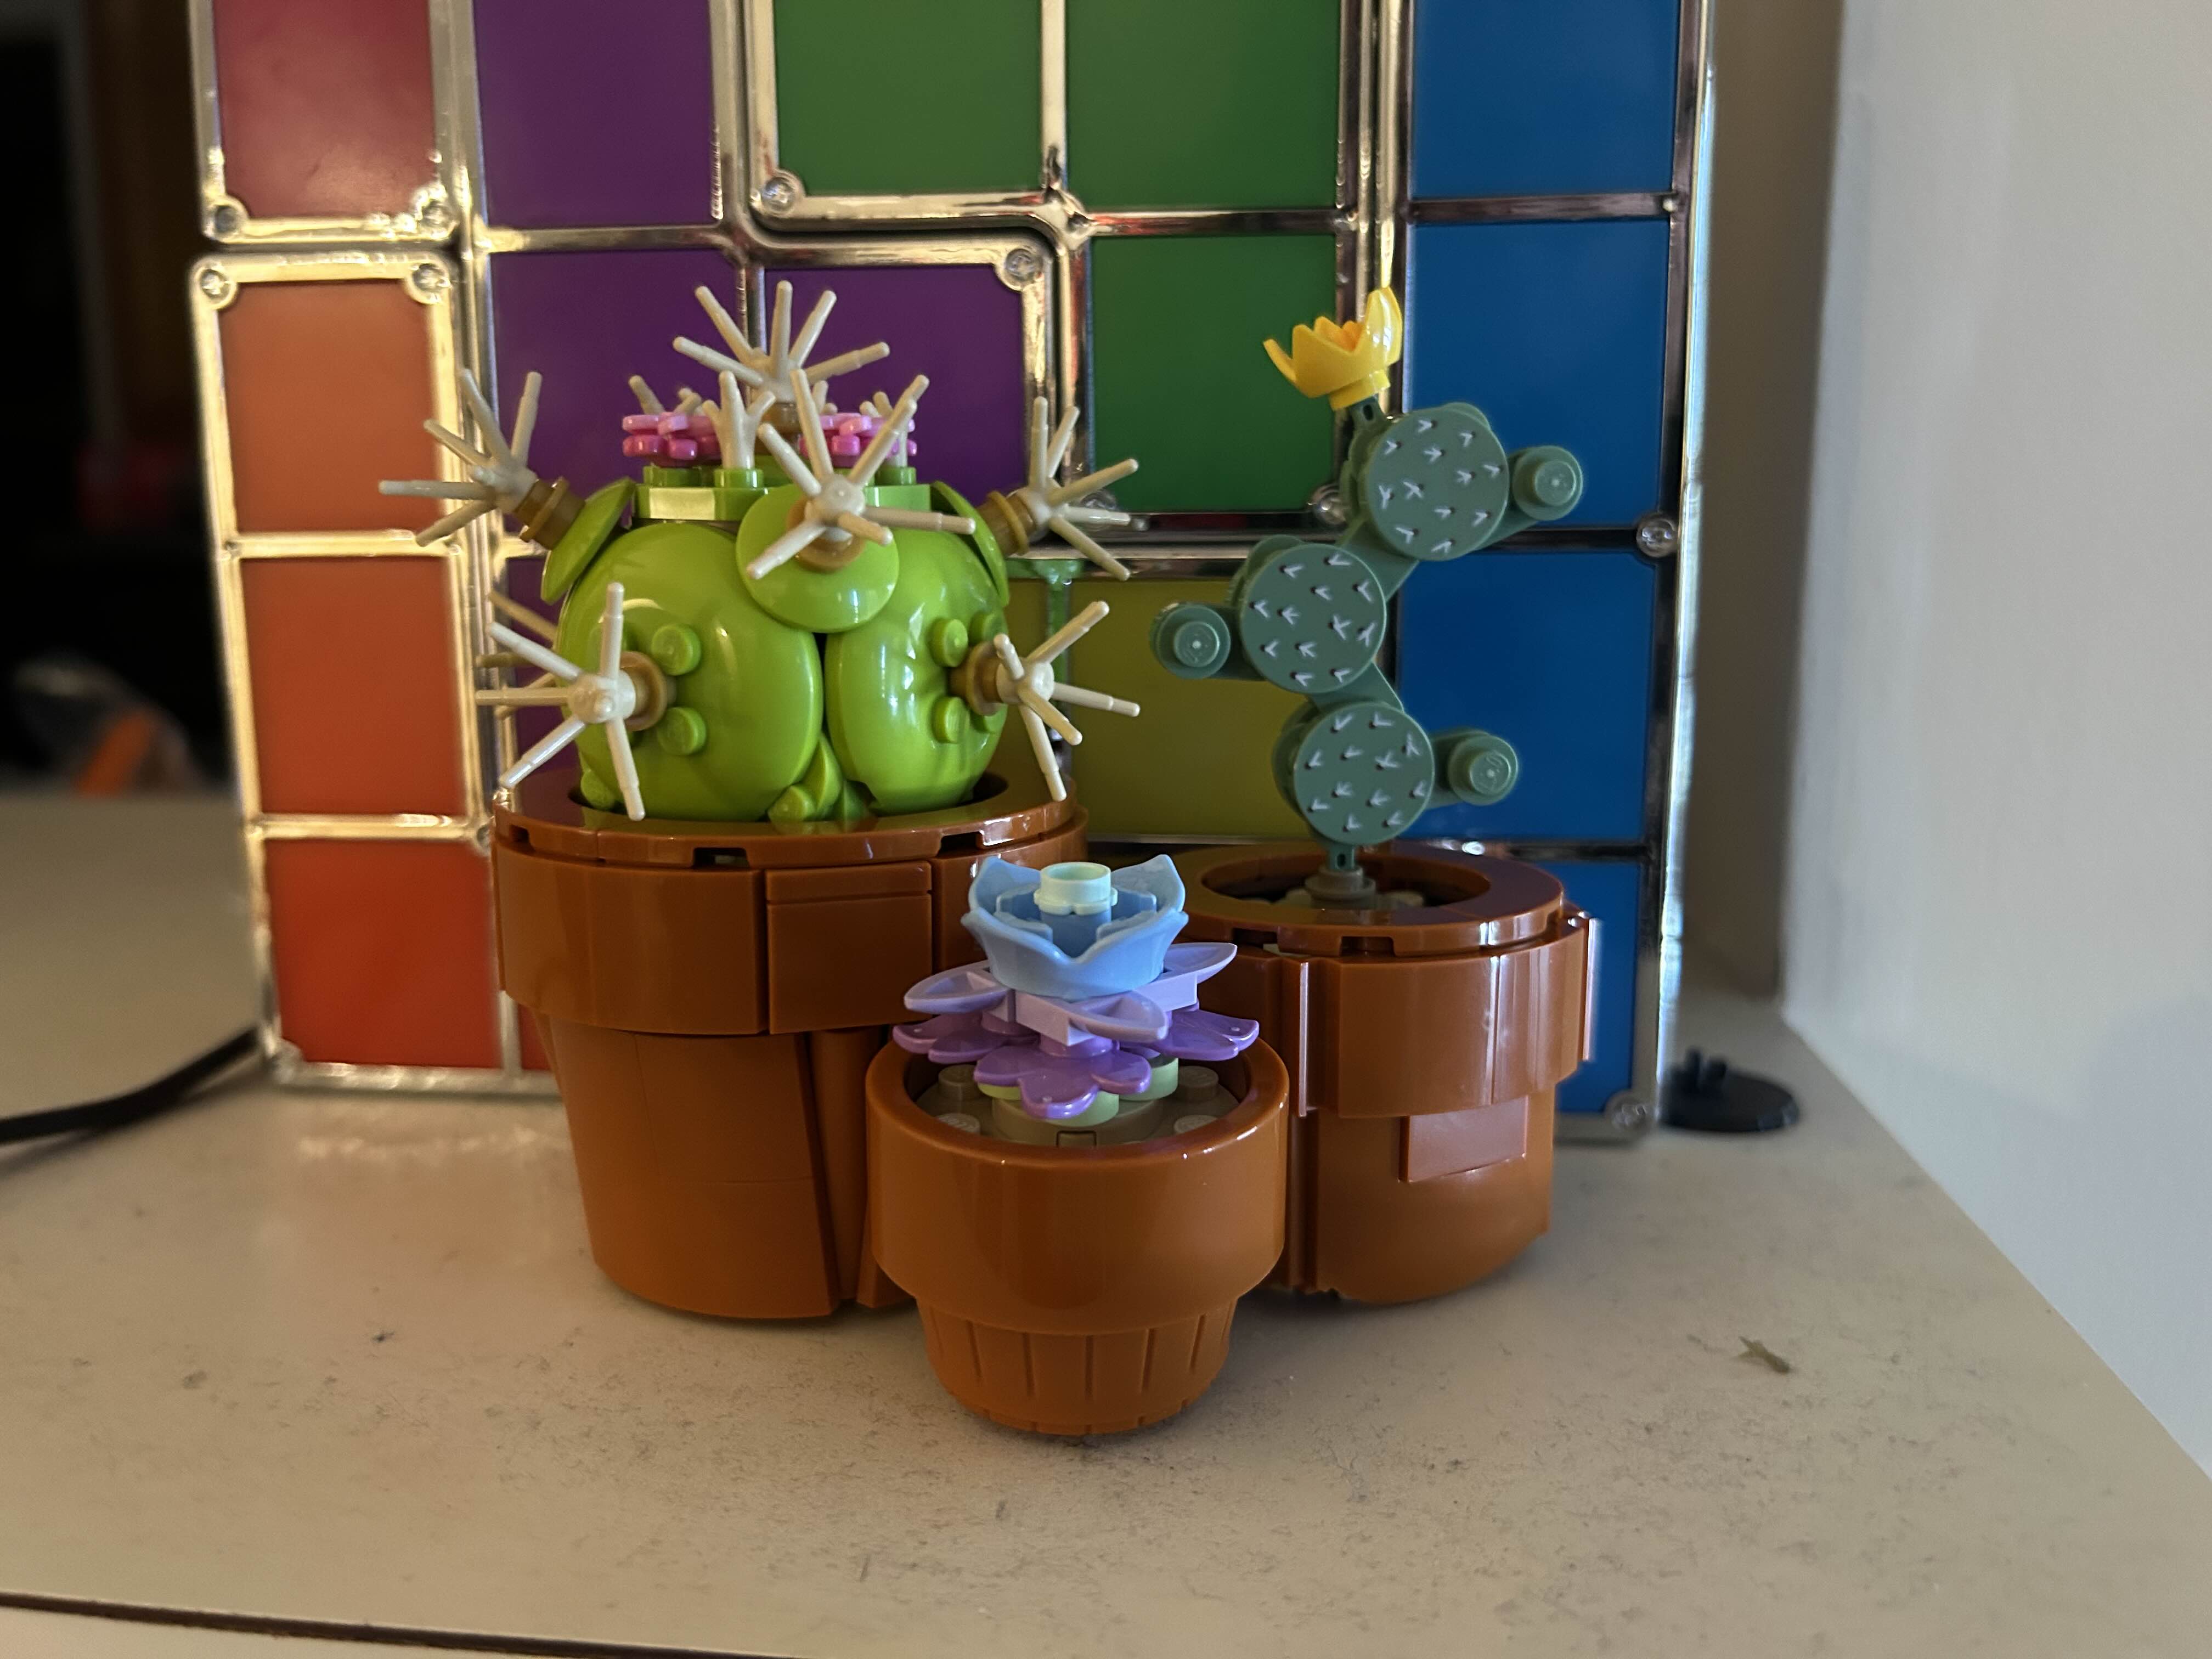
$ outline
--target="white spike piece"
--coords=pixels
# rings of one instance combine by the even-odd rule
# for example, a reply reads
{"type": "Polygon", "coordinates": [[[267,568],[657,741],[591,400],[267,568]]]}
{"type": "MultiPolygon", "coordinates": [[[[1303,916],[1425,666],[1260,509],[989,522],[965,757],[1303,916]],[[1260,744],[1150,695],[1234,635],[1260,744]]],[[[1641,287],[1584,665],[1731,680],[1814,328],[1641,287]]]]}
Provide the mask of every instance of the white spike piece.
{"type": "Polygon", "coordinates": [[[568,711],[568,718],[499,776],[500,786],[512,789],[594,724],[604,730],[627,816],[635,821],[647,816],[625,722],[636,712],[640,699],[637,684],[621,667],[623,589],[620,583],[609,583],[601,616],[601,650],[596,670],[588,672],[530,638],[499,623],[492,624],[489,634],[501,645],[562,683],[555,687],[478,692],[477,701],[498,707],[556,702],[568,711]]]}
{"type": "Polygon", "coordinates": [[[1005,634],[995,635],[990,643],[998,660],[985,665],[981,687],[990,701],[1012,708],[1021,720],[1054,799],[1066,799],[1065,783],[1047,734],[1048,727],[1073,746],[1083,741],[1081,732],[1053,702],[1058,701],[1114,714],[1134,716],[1141,711],[1138,703],[1057,681],[1050,665],[1111,611],[1109,605],[1096,600],[1024,657],[1005,634]]]}
{"type": "Polygon", "coordinates": [[[720,398],[718,404],[711,405],[723,466],[750,470],[756,464],[757,442],[762,429],[761,422],[775,398],[763,388],[745,397],[733,372],[725,370],[719,374],[720,398]]]}
{"type": "Polygon", "coordinates": [[[1040,396],[1032,405],[1029,480],[1008,494],[1024,507],[1034,526],[1054,532],[1115,579],[1128,580],[1130,568],[1088,534],[1088,526],[1127,526],[1131,515],[1114,509],[1079,505],[1080,498],[1106,487],[1139,470],[1133,457],[1061,484],[1054,482],[1072,447],[1078,412],[1070,408],[1055,428],[1050,426],[1048,400],[1040,396]]]}
{"type": "Polygon", "coordinates": [[[911,382],[848,472],[837,472],[823,433],[815,389],[801,369],[793,369],[788,392],[808,453],[804,460],[773,428],[760,426],[758,435],[805,497],[798,520],[744,567],[747,576],[757,581],[818,542],[842,548],[856,536],[884,546],[893,544],[893,527],[973,533],[973,522],[965,517],[870,505],[865,492],[911,421],[929,381],[919,375],[911,382]]]}
{"type": "Polygon", "coordinates": [[[803,376],[817,404],[820,404],[827,380],[889,355],[889,345],[880,342],[849,351],[817,365],[807,361],[818,343],[836,301],[835,291],[824,290],[794,334],[792,324],[793,291],[790,282],[777,283],[763,345],[751,343],[726,307],[703,285],[694,293],[728,351],[721,351],[681,335],[672,342],[676,351],[768,395],[762,411],[779,402],[790,402],[794,376],[803,376]]]}
{"type": "Polygon", "coordinates": [[[425,420],[422,427],[469,470],[468,480],[383,480],[379,491],[385,495],[442,500],[460,504],[415,534],[416,544],[427,546],[495,510],[513,513],[539,480],[527,462],[539,407],[542,376],[535,371],[528,373],[518,403],[512,439],[501,435],[496,416],[471,372],[464,369],[460,375],[464,402],[477,428],[481,447],[434,420],[425,420]]]}

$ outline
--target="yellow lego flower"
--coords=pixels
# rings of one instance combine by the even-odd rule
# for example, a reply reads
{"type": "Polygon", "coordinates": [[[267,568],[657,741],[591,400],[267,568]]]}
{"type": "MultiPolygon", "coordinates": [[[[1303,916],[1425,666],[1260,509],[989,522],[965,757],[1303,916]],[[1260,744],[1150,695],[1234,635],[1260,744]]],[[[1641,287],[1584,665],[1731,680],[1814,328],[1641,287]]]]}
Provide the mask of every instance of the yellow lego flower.
{"type": "Polygon", "coordinates": [[[1382,392],[1387,386],[1389,368],[1398,361],[1403,349],[1403,315],[1393,291],[1381,287],[1369,295],[1364,317],[1340,324],[1322,316],[1311,325],[1299,325],[1293,329],[1288,354],[1272,337],[1264,343],[1277,368],[1307,398],[1328,396],[1331,408],[1340,410],[1382,392]]]}

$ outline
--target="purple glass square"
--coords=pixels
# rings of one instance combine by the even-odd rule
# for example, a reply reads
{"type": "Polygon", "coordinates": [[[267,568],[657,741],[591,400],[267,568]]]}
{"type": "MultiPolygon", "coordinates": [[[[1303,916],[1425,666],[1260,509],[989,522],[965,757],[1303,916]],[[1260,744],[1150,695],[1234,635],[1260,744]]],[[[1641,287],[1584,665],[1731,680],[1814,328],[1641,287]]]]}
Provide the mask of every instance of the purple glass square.
{"type": "Polygon", "coordinates": [[[1021,482],[1025,438],[1020,300],[988,265],[933,265],[768,271],[765,293],[770,307],[776,281],[788,276],[794,289],[794,318],[803,318],[824,287],[836,289],[838,301],[814,355],[817,362],[879,339],[890,344],[890,356],[831,382],[830,396],[841,408],[852,408],[878,389],[896,398],[917,374],[931,380],[917,411],[918,470],[923,479],[945,481],[973,501],[1021,482]]]}
{"type": "Polygon", "coordinates": [[[650,4],[614,4],[606,0],[475,0],[474,15],[488,216],[493,223],[519,228],[710,222],[713,218],[715,160],[708,0],[653,0],[650,4]]]}
{"type": "Polygon", "coordinates": [[[621,453],[620,419],[638,409],[628,378],[641,374],[663,401],[672,404],[679,383],[708,394],[713,387],[710,372],[673,351],[671,343],[677,335],[714,337],[692,290],[704,284],[732,307],[736,300],[735,270],[718,254],[702,249],[501,254],[491,260],[492,326],[501,419],[510,420],[526,374],[535,368],[545,376],[531,465],[545,479],[563,476],[580,495],[638,469],[621,453]]]}

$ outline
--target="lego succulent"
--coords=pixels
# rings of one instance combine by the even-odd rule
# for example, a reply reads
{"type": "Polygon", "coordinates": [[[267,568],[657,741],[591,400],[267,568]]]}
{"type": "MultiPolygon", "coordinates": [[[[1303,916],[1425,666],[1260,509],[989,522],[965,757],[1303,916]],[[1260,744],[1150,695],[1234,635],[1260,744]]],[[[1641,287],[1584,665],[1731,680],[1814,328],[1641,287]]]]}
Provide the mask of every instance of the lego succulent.
{"type": "MultiPolygon", "coordinates": [[[[1165,856],[1119,872],[1091,863],[1062,863],[1037,872],[988,858],[974,880],[963,922],[987,951],[988,963],[949,969],[922,981],[906,994],[908,1008],[931,1017],[916,1024],[892,1028],[895,1042],[942,1065],[973,1065],[975,1085],[1039,1126],[1092,1128],[1140,1115],[1176,1090],[1180,1061],[1225,1060],[1243,1052],[1257,1036],[1257,1024],[1199,1010],[1197,987],[1235,958],[1232,944],[1176,944],[1185,921],[1182,883],[1165,856]]],[[[1028,1139],[1020,1120],[997,1114],[1001,1131],[1028,1139]]]]}
{"type": "Polygon", "coordinates": [[[1075,410],[1049,428],[1045,401],[1036,403],[1029,478],[977,510],[947,484],[920,480],[913,424],[927,379],[843,410],[827,402],[828,382],[887,354],[880,343],[810,363],[836,296],[826,292],[794,332],[789,283],[781,283],[763,340],[757,344],[707,289],[696,291],[722,348],[678,337],[675,349],[714,373],[715,398],[684,392],[672,410],[633,376],[640,413],[623,419],[622,452],[644,468],[583,498],[528,465],[541,378],[529,374],[508,435],[472,379],[463,376],[474,440],[428,423],[466,471],[465,478],[387,483],[387,493],[443,497],[459,505],[421,534],[426,543],[499,512],[547,553],[540,597],[561,605],[557,624],[500,595],[487,668],[537,670],[531,684],[486,685],[476,694],[485,707],[551,709],[559,723],[500,775],[509,788],[573,742],[581,758],[580,795],[592,806],[679,819],[800,822],[938,810],[969,799],[1013,712],[1056,799],[1065,794],[1050,734],[1076,744],[1082,736],[1059,704],[1134,715],[1136,704],[1059,681],[1051,665],[1108,611],[1097,603],[1026,654],[1007,636],[1008,560],[1054,532],[1113,574],[1127,574],[1088,532],[1127,516],[1077,501],[1136,464],[1057,483],[1073,445],[1075,410]]]}

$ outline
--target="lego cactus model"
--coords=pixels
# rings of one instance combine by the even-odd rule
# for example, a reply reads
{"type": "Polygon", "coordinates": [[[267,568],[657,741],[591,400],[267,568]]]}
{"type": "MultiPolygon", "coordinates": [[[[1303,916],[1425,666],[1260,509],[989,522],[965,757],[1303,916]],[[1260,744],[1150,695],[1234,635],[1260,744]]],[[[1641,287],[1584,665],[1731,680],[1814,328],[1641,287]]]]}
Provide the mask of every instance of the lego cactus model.
{"type": "Polygon", "coordinates": [[[856,411],[826,404],[829,381],[886,355],[881,343],[808,363],[836,297],[827,292],[793,333],[789,283],[780,284],[765,343],[755,345],[708,289],[697,293],[727,350],[678,337],[675,348],[715,373],[718,398],[684,394],[672,412],[635,377],[641,413],[624,421],[626,453],[647,459],[642,482],[619,479],[583,499],[527,465],[540,380],[527,377],[509,437],[471,379],[465,382],[477,441],[428,423],[469,477],[387,483],[386,492],[442,496],[459,506],[421,533],[428,541],[500,509],[548,553],[541,597],[562,605],[557,630],[511,601],[489,632],[507,653],[541,672],[534,684],[479,690],[485,706],[555,708],[562,720],[500,776],[509,789],[573,742],[581,756],[580,792],[591,805],[640,818],[800,823],[937,810],[967,799],[995,748],[1010,708],[1018,714],[1055,799],[1065,793],[1047,732],[1081,741],[1060,704],[1133,715],[1135,704],[1055,680],[1049,664],[1106,611],[1101,605],[1026,654],[1006,637],[1006,538],[1023,553],[1032,538],[1054,530],[1101,564],[1126,574],[1084,526],[1127,519],[1079,498],[1134,469],[1134,460],[1062,484],[1054,481],[1073,441],[1074,410],[1048,434],[1039,400],[1030,477],[979,513],[947,485],[918,481],[912,425],[928,381],[917,376],[894,403],[878,393],[856,411]]]}
{"type": "Polygon", "coordinates": [[[529,375],[507,434],[472,381],[465,386],[473,437],[432,428],[466,477],[385,486],[459,503],[426,538],[502,511],[547,555],[541,595],[561,606],[557,624],[501,596],[487,670],[535,672],[529,684],[484,685],[483,705],[550,710],[558,721],[502,773],[491,842],[502,988],[528,1013],[564,1097],[594,1257],[617,1283],[655,1302],[726,1316],[790,1317],[897,1299],[867,1237],[864,1079],[911,984],[979,953],[958,921],[975,869],[987,858],[1049,865],[1083,856],[1085,814],[1063,786],[1052,740],[1081,741],[1062,705],[1133,716],[1136,705],[1058,680],[1051,665],[1107,611],[1096,603],[1027,653],[1007,635],[1008,556],[1054,532],[1109,565],[1088,530],[1122,517],[1082,498],[1135,463],[1060,482],[1075,423],[1038,405],[1027,478],[976,509],[945,484],[921,482],[913,423],[927,381],[842,410],[827,400],[830,381],[886,354],[880,343],[811,363],[833,295],[794,329],[787,283],[757,343],[705,289],[698,293],[720,343],[674,343],[714,376],[712,398],[684,392],[670,408],[639,378],[621,444],[644,471],[581,497],[528,465],[540,380],[529,375]],[[1011,711],[1024,728],[1037,773],[986,774],[1011,711]],[[573,744],[577,771],[548,767],[573,744]]]}
{"type": "Polygon", "coordinates": [[[1298,391],[1348,412],[1353,427],[1338,490],[1350,516],[1335,542],[1274,537],[1255,546],[1224,605],[1180,604],[1159,613],[1152,635],[1156,656],[1178,676],[1261,678],[1308,701],[1287,722],[1273,750],[1276,783],[1328,854],[1316,897],[1352,897],[1364,887],[1357,849],[1405,834],[1438,793],[1481,805],[1504,799],[1518,778],[1518,759],[1508,741],[1477,730],[1430,734],[1407,714],[1378,663],[1394,595],[1423,565],[1464,557],[1533,524],[1559,519],[1580,500],[1583,477],[1575,457],[1553,446],[1507,452],[1480,410],[1459,402],[1388,417],[1377,400],[1403,348],[1402,315],[1393,293],[1376,289],[1361,319],[1297,326],[1289,354],[1270,339],[1268,355],[1298,391]]]}
{"type": "Polygon", "coordinates": [[[930,1018],[895,1030],[868,1074],[872,1158],[871,1231],[883,1267],[916,1297],[932,1365],[948,1390],[972,1409],[1012,1425],[1072,1435],[1133,1428],[1178,1412],[1206,1388],[1224,1361],[1237,1299],[1266,1279],[1282,1251],[1285,1196],[1285,1073],[1250,1019],[1199,1009],[1198,987],[1236,960],[1233,944],[1182,942],[1183,884],[1170,859],[1116,871],[1077,860],[1031,871],[990,859],[977,872],[963,920],[988,960],[933,975],[909,989],[907,1004],[930,1018]]]}
{"type": "Polygon", "coordinates": [[[1393,595],[1425,564],[1465,556],[1573,507],[1583,489],[1578,463],[1556,447],[1508,451],[1477,408],[1456,403],[1386,416],[1378,400],[1403,344],[1397,301],[1378,289],[1358,320],[1297,327],[1290,353],[1268,341],[1269,356],[1299,391],[1348,413],[1352,431],[1339,487],[1348,520],[1334,542],[1278,537],[1257,545],[1223,605],[1173,605],[1155,619],[1154,652],[1176,674],[1261,678],[1304,698],[1274,745],[1275,781],[1320,845],[1215,849],[1180,858],[1193,937],[1234,943],[1237,957],[1206,984],[1207,1007],[1259,1020],[1264,1039],[1294,1064],[1285,1253],[1276,1282],[1376,1301],[1401,1301],[1459,1288],[1510,1260],[1547,1225],[1553,1090],[1587,1054],[1592,927],[1552,876],[1532,866],[1403,842],[1438,794],[1482,804],[1512,788],[1519,762],[1506,739],[1472,729],[1431,735],[1404,709],[1379,662],[1393,595]]]}

